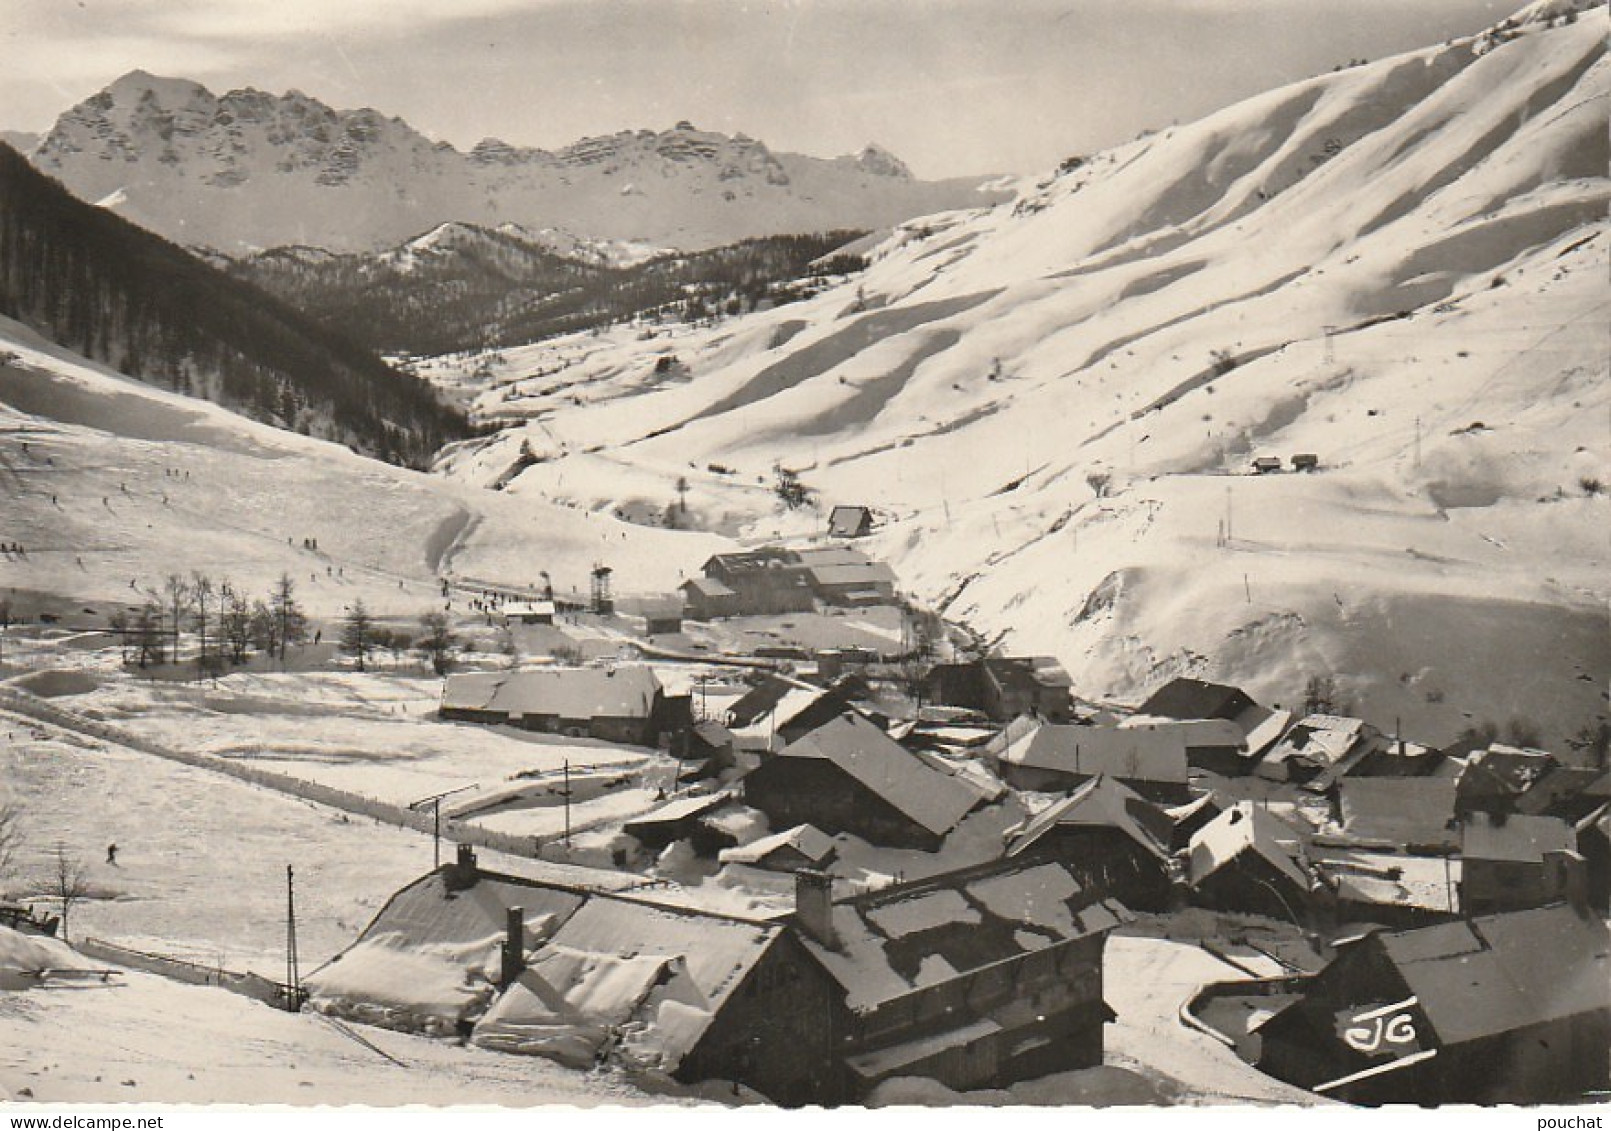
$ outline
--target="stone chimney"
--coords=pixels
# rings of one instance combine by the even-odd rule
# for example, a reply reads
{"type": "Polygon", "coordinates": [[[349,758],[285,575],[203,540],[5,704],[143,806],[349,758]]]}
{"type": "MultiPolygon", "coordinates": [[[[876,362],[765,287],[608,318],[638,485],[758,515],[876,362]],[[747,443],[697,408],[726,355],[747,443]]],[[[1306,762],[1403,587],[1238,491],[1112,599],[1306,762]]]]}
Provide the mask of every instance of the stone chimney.
{"type": "Polygon", "coordinates": [[[524,951],[525,945],[523,908],[517,906],[506,909],[506,936],[501,948],[500,988],[506,988],[519,978],[525,967],[524,951]]]}
{"type": "Polygon", "coordinates": [[[455,861],[442,867],[445,888],[450,892],[466,890],[474,886],[478,878],[478,868],[476,855],[471,845],[459,843],[455,861]]]}
{"type": "Polygon", "coordinates": [[[807,936],[826,948],[838,950],[840,943],[832,921],[832,875],[806,868],[795,871],[795,905],[794,921],[807,936]]]}

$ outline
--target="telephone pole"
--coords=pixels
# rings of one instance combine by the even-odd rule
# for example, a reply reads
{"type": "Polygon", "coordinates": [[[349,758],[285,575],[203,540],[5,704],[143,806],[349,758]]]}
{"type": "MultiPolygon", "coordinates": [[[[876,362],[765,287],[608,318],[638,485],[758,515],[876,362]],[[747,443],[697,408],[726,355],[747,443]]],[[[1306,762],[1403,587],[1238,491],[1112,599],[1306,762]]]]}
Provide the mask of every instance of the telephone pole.
{"type": "Polygon", "coordinates": [[[288,1012],[299,1012],[302,1004],[302,993],[300,985],[299,963],[294,900],[294,873],[291,865],[286,867],[287,920],[287,964],[286,968],[287,1008],[288,1012]]]}

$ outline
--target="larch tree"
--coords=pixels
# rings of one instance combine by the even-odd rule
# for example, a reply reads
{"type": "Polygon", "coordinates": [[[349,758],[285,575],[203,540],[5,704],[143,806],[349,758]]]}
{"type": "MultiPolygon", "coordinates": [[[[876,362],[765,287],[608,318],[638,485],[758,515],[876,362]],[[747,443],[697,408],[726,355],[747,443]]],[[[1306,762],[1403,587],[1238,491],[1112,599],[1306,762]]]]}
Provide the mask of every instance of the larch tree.
{"type": "Polygon", "coordinates": [[[354,600],[343,622],[341,642],[342,650],[356,658],[359,672],[365,671],[367,656],[374,646],[374,623],[361,598],[354,600]]]}

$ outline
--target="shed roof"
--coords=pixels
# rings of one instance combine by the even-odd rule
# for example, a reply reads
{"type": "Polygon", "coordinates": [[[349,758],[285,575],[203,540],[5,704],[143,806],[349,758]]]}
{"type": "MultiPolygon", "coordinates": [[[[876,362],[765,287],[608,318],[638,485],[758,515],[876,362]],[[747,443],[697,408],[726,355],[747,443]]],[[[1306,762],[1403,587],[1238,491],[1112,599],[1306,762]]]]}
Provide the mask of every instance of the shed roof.
{"type": "Polygon", "coordinates": [[[1103,774],[1120,779],[1184,784],[1188,779],[1187,750],[1183,732],[1171,725],[1123,727],[1104,727],[1073,724],[1043,724],[1029,734],[1007,744],[1000,754],[1001,761],[1025,767],[1059,771],[1074,774],[1103,774]]]}
{"type": "Polygon", "coordinates": [[[1444,1045],[1453,1045],[1576,1015],[1611,1008],[1611,936],[1602,922],[1559,904],[1399,932],[1381,933],[1375,937],[1419,1001],[1420,1008],[1444,1045]]]}
{"type": "Polygon", "coordinates": [[[1147,852],[1161,860],[1168,860],[1173,823],[1167,813],[1144,799],[1120,782],[1104,775],[1098,775],[1062,800],[1054,803],[1033,818],[1008,843],[1008,856],[1023,853],[1056,827],[1099,827],[1115,829],[1127,836],[1147,852]]]}
{"type": "Polygon", "coordinates": [[[732,801],[732,796],[724,791],[713,794],[701,794],[674,799],[644,814],[630,819],[623,824],[623,830],[631,834],[634,828],[642,829],[675,824],[710,812],[732,801]]]}
{"type": "Polygon", "coordinates": [[[927,831],[943,836],[983,800],[978,791],[900,746],[873,723],[856,713],[847,713],[806,734],[780,752],[778,759],[812,759],[830,762],[927,831]]]}
{"type": "Polygon", "coordinates": [[[759,839],[746,845],[722,850],[718,858],[725,863],[757,864],[781,848],[792,848],[807,860],[819,863],[827,860],[837,851],[833,839],[811,824],[803,824],[759,839]]]}

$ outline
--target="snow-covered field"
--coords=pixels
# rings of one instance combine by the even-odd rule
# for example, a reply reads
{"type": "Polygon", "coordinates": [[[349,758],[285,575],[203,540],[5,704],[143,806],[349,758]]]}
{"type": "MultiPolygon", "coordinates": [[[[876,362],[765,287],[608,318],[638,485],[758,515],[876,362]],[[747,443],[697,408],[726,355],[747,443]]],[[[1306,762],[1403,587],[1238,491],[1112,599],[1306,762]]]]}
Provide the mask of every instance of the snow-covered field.
{"type": "Polygon", "coordinates": [[[130,971],[109,985],[41,989],[0,995],[0,1095],[41,1104],[84,1103],[354,1105],[458,1104],[535,1105],[635,1105],[685,1102],[672,1097],[646,1095],[613,1073],[583,1074],[537,1058],[517,1058],[437,1040],[366,1029],[363,1034],[384,1056],[348,1037],[316,1013],[289,1014],[216,988],[179,985],[152,975],[130,971]]]}

